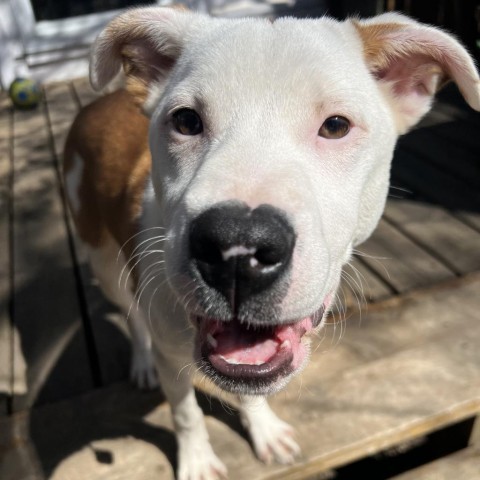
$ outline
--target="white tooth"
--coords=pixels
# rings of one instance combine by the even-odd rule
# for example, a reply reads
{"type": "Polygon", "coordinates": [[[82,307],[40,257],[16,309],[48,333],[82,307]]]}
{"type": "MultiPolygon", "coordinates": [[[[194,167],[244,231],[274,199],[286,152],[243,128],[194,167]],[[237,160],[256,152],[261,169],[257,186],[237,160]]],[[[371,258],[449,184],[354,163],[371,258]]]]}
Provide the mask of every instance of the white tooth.
{"type": "Polygon", "coordinates": [[[246,365],[253,365],[258,366],[267,363],[261,360],[256,360],[253,364],[243,363],[232,358],[226,358],[222,355],[220,355],[220,359],[221,358],[226,362],[229,364],[234,365],[241,365],[239,364],[246,365]]]}
{"type": "Polygon", "coordinates": [[[206,335],[207,341],[211,347],[212,346],[213,348],[217,348],[218,344],[217,340],[209,333],[206,335]]]}
{"type": "Polygon", "coordinates": [[[281,350],[283,348],[291,348],[291,344],[290,340],[286,339],[288,340],[284,340],[280,346],[281,350]]]}
{"type": "Polygon", "coordinates": [[[237,365],[241,363],[239,362],[234,359],[230,358],[226,358],[222,355],[219,356],[225,361],[230,364],[237,365]]]}

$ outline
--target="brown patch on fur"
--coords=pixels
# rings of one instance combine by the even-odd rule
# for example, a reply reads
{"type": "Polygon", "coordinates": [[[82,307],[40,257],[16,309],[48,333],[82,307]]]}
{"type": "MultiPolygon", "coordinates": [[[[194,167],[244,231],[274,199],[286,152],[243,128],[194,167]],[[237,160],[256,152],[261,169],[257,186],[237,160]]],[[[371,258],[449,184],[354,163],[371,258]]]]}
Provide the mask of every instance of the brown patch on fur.
{"type": "MultiPolygon", "coordinates": [[[[160,71],[152,72],[152,67],[149,63],[152,59],[143,58],[139,55],[135,48],[127,45],[121,49],[121,54],[123,69],[126,76],[126,89],[132,96],[137,106],[142,107],[147,99],[150,84],[156,79],[156,75],[160,75],[160,71]]],[[[168,56],[157,53],[154,57],[156,62],[162,65],[162,68],[166,71],[170,70],[176,61],[168,56]]]]}
{"type": "Polygon", "coordinates": [[[148,96],[148,84],[143,79],[134,76],[128,75],[125,82],[125,87],[127,91],[131,94],[133,100],[138,108],[142,108],[146,101],[148,96]]]}
{"type": "MultiPolygon", "coordinates": [[[[156,24],[155,15],[171,10],[184,11],[186,8],[150,7],[150,9],[136,9],[128,10],[110,22],[96,41],[93,52],[92,63],[93,71],[97,73],[92,76],[92,83],[95,89],[102,89],[112,78],[121,64],[127,80],[126,89],[132,94],[138,104],[142,104],[146,99],[148,92],[148,86],[154,81],[163,79],[174,65],[176,57],[181,53],[181,45],[174,42],[163,42],[158,38],[154,28],[156,24]]],[[[159,30],[163,24],[157,20],[159,30]]]]}
{"type": "Polygon", "coordinates": [[[363,49],[366,62],[370,66],[375,70],[380,70],[387,67],[391,58],[397,53],[394,45],[388,43],[385,39],[386,36],[405,27],[405,25],[393,23],[363,25],[355,21],[352,22],[360,36],[363,44],[363,49]]]}
{"type": "MultiPolygon", "coordinates": [[[[75,154],[80,156],[83,163],[83,173],[78,192],[81,205],[78,212],[72,212],[80,239],[94,247],[99,247],[111,236],[121,246],[136,233],[138,220],[141,210],[145,183],[151,168],[151,158],[148,146],[148,129],[149,121],[140,111],[131,95],[124,90],[119,90],[95,101],[80,112],[72,126],[66,142],[64,158],[64,175],[66,176],[73,166],[75,154]]],[[[126,258],[130,256],[133,241],[126,245],[126,258]]]]}
{"type": "Polygon", "coordinates": [[[440,81],[439,88],[447,83],[449,79],[444,70],[444,60],[439,53],[430,48],[428,51],[422,52],[422,46],[418,45],[414,52],[411,45],[407,50],[404,45],[398,44],[387,40],[387,36],[402,29],[408,28],[408,25],[403,24],[391,23],[363,25],[353,20],[353,23],[357,30],[362,40],[365,59],[367,63],[374,72],[382,71],[388,67],[393,58],[410,54],[415,53],[419,55],[424,54],[426,59],[425,63],[434,60],[440,64],[437,65],[431,64],[431,74],[437,74],[442,77],[440,81]]]}

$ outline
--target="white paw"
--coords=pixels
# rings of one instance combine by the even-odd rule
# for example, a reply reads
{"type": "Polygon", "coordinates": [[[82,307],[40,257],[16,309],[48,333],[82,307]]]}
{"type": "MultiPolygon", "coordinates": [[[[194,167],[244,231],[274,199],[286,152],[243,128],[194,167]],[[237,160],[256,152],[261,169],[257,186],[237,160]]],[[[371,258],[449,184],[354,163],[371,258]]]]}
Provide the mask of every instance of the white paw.
{"type": "Polygon", "coordinates": [[[282,464],[291,464],[295,462],[295,458],[299,456],[301,452],[300,448],[294,439],[294,430],[290,425],[280,419],[270,410],[263,412],[263,416],[256,416],[255,420],[245,422],[250,434],[256,455],[263,462],[267,464],[274,462],[282,464]]]}
{"type": "Polygon", "coordinates": [[[182,442],[179,438],[179,450],[178,457],[179,465],[177,475],[177,480],[219,480],[227,478],[227,470],[224,464],[218,458],[215,454],[208,440],[203,440],[194,444],[190,441],[182,442]]]}
{"type": "Polygon", "coordinates": [[[133,348],[130,373],[130,380],[139,388],[143,390],[148,389],[152,390],[158,387],[159,383],[153,359],[153,356],[150,350],[140,349],[133,348]]]}

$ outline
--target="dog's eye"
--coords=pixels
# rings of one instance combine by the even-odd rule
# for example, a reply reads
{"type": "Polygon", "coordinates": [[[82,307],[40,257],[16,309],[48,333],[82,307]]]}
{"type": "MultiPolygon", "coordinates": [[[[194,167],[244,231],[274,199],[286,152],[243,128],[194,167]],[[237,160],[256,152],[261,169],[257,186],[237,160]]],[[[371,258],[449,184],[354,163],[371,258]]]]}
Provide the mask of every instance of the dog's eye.
{"type": "Polygon", "coordinates": [[[338,139],[343,137],[347,135],[350,129],[350,123],[345,117],[339,116],[333,116],[328,118],[327,118],[319,130],[318,135],[324,138],[329,139],[338,139]]]}
{"type": "Polygon", "coordinates": [[[197,135],[203,132],[203,124],[201,119],[199,115],[192,109],[186,108],[182,108],[173,113],[172,118],[172,122],[175,129],[180,134],[188,136],[192,136],[197,135]]]}

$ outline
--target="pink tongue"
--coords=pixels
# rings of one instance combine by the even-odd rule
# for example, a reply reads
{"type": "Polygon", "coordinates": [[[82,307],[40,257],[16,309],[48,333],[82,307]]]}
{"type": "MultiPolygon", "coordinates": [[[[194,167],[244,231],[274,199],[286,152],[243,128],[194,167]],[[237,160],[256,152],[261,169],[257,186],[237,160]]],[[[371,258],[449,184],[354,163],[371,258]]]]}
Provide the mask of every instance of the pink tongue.
{"type": "Polygon", "coordinates": [[[277,353],[279,345],[277,340],[270,338],[262,338],[256,341],[253,336],[241,337],[239,338],[227,331],[216,336],[218,346],[215,353],[222,355],[225,359],[237,364],[247,364],[252,365],[266,363],[277,353]]]}
{"type": "Polygon", "coordinates": [[[217,346],[214,352],[222,356],[231,363],[238,364],[260,365],[269,361],[278,353],[281,344],[287,341],[283,348],[287,348],[292,351],[296,356],[301,346],[301,337],[305,331],[312,327],[310,319],[307,319],[295,325],[286,325],[272,329],[262,330],[248,329],[244,326],[236,323],[226,325],[224,330],[215,335],[217,346]]]}

